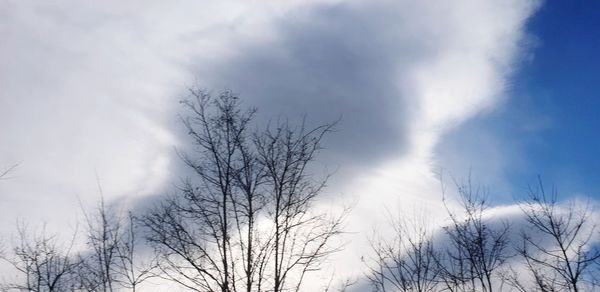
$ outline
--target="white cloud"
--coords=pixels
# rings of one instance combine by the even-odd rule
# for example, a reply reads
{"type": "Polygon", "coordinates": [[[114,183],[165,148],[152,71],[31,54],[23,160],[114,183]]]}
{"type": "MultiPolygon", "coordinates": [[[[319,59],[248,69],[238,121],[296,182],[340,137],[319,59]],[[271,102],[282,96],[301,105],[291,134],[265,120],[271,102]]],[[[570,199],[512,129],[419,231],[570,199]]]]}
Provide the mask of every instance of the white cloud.
{"type": "MultiPolygon", "coordinates": [[[[1,221],[10,222],[17,216],[61,224],[77,211],[77,196],[88,202],[98,197],[95,174],[97,172],[108,200],[117,196],[142,196],[156,193],[166,181],[171,164],[173,146],[176,140],[170,128],[180,94],[193,80],[190,67],[197,56],[224,57],[223,41],[237,36],[236,30],[250,22],[263,22],[262,13],[285,8],[276,3],[262,5],[265,10],[223,2],[209,4],[192,1],[165,3],[157,1],[137,1],[125,3],[114,1],[87,3],[76,1],[35,2],[31,1],[4,1],[0,10],[5,12],[0,22],[0,33],[3,39],[0,49],[0,85],[3,89],[0,95],[0,121],[3,137],[0,143],[1,165],[19,164],[11,179],[0,185],[3,199],[1,221]],[[71,212],[55,212],[66,205],[71,212]]],[[[1,229],[12,228],[11,224],[4,224],[1,229]]],[[[261,30],[252,28],[250,32],[261,30]]]]}
{"type": "MultiPolygon", "coordinates": [[[[0,142],[0,164],[20,163],[13,179],[0,184],[0,221],[11,223],[15,215],[60,225],[73,220],[78,196],[88,203],[97,197],[95,175],[97,171],[108,199],[120,196],[147,196],[163,189],[174,163],[172,147],[178,140],[173,126],[179,94],[194,81],[216,88],[227,84],[254,103],[281,112],[316,111],[319,118],[336,119],[338,114],[345,114],[340,138],[332,144],[347,156],[331,159],[349,167],[333,190],[359,202],[348,225],[358,233],[341,257],[349,259],[335,269],[343,275],[356,272],[360,264],[356,254],[364,251],[364,235],[384,218],[376,215],[383,206],[422,207],[436,209],[439,205],[439,184],[434,171],[437,167],[433,150],[444,133],[478,113],[497,105],[523,48],[524,26],[537,5],[537,1],[351,1],[344,3],[337,1],[267,1],[254,3],[182,1],[87,2],[71,1],[41,3],[11,0],[3,3],[0,30],[3,39],[0,48],[0,123],[4,137],[0,142]],[[374,164],[359,160],[373,155],[374,164]],[[290,93],[314,95],[310,97],[286,95],[290,93]],[[371,95],[365,89],[383,89],[371,95]]],[[[11,230],[13,224],[4,224],[0,229],[11,230]]]]}

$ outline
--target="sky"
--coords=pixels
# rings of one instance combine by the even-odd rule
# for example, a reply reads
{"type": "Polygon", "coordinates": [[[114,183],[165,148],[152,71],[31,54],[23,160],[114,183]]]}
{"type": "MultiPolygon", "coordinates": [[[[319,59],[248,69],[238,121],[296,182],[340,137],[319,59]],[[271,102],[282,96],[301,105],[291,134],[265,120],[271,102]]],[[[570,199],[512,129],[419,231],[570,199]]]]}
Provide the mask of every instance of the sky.
{"type": "MultiPolygon", "coordinates": [[[[600,166],[597,150],[600,145],[600,137],[594,134],[600,124],[600,118],[597,113],[599,77],[596,71],[600,62],[593,54],[600,49],[600,4],[592,1],[545,1],[528,22],[526,27],[531,49],[521,62],[520,68],[511,79],[506,101],[490,113],[478,116],[448,135],[446,145],[442,143],[438,148],[440,153],[453,154],[442,149],[448,145],[453,149],[459,148],[484,147],[475,137],[481,136],[488,137],[493,136],[494,144],[491,156],[501,156],[504,165],[510,165],[501,170],[501,176],[506,178],[504,189],[513,195],[505,199],[516,197],[539,176],[547,183],[556,185],[562,196],[577,194],[598,198],[599,182],[596,177],[600,166]]],[[[466,153],[460,156],[460,167],[476,171],[477,167],[487,167],[466,153]]]]}
{"type": "MultiPolygon", "coordinates": [[[[384,222],[380,209],[429,211],[440,207],[440,177],[460,179],[470,176],[490,189],[494,204],[505,206],[522,197],[539,174],[545,182],[556,185],[563,199],[585,196],[598,199],[600,160],[596,150],[600,148],[598,105],[600,28],[600,4],[592,1],[482,1],[468,0],[446,1],[256,1],[252,2],[154,1],[106,2],[4,0],[0,5],[0,122],[0,169],[18,165],[0,185],[0,232],[9,238],[18,218],[37,224],[46,224],[50,230],[77,230],[82,207],[90,206],[99,198],[99,184],[108,202],[136,209],[172,190],[182,170],[174,149],[185,147],[187,140],[178,123],[179,101],[191,85],[217,91],[228,88],[239,94],[246,105],[257,107],[260,122],[279,116],[308,119],[313,125],[339,119],[338,130],[325,141],[327,148],[320,161],[327,168],[337,170],[327,193],[356,205],[348,224],[360,236],[384,222]]],[[[343,261],[364,248],[365,238],[356,237],[338,261],[340,266],[357,266],[359,259],[343,261]]]]}

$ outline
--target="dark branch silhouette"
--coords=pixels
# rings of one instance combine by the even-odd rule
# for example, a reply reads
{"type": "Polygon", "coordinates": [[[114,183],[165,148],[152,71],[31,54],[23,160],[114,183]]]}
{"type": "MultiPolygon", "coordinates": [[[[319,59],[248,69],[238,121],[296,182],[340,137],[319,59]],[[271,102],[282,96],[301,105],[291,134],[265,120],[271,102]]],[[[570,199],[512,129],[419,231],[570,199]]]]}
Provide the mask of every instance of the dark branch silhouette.
{"type": "Polygon", "coordinates": [[[68,291],[75,289],[75,283],[76,271],[80,267],[81,263],[71,252],[74,242],[74,238],[69,242],[65,244],[60,243],[56,236],[47,236],[44,229],[38,233],[29,233],[26,225],[18,222],[18,241],[12,250],[12,255],[3,257],[4,260],[11,264],[17,273],[17,277],[9,283],[4,285],[3,291],[25,291],[46,292],[57,291],[55,292],[68,291]]]}
{"type": "Polygon", "coordinates": [[[296,291],[300,289],[305,274],[319,269],[319,263],[339,247],[331,245],[333,238],[341,233],[343,214],[336,216],[326,212],[318,212],[312,209],[327,180],[314,180],[307,169],[320,149],[321,139],[331,130],[332,124],[308,130],[302,125],[297,128],[281,123],[262,131],[250,132],[249,128],[255,109],[244,111],[240,109],[239,98],[227,90],[214,99],[208,92],[192,89],[190,99],[182,102],[188,113],[182,120],[193,143],[192,152],[179,153],[182,160],[194,172],[194,177],[185,179],[178,193],[157,206],[142,219],[149,232],[148,240],[157,252],[162,277],[195,291],[296,291]]]}
{"type": "Polygon", "coordinates": [[[530,188],[530,199],[520,204],[528,224],[527,230],[522,232],[522,244],[518,250],[533,281],[524,281],[514,272],[511,278],[511,284],[520,291],[591,291],[597,289],[597,272],[595,268],[600,259],[600,249],[591,241],[598,236],[596,221],[591,216],[592,209],[590,203],[559,205],[557,199],[557,192],[554,188],[549,195],[546,191],[540,179],[537,188],[530,188]]]}

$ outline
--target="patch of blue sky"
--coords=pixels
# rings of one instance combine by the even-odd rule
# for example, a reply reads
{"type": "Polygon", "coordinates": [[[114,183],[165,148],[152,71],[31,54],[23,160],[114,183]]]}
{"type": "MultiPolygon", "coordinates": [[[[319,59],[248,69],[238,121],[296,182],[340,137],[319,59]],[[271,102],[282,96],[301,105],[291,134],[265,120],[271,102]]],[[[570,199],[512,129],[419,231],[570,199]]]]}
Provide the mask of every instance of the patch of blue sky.
{"type": "Polygon", "coordinates": [[[494,186],[495,179],[482,179],[483,183],[491,182],[491,187],[503,193],[497,195],[500,201],[522,197],[526,192],[528,186],[536,183],[536,178],[539,174],[545,183],[556,186],[562,198],[579,195],[600,199],[600,1],[546,1],[528,23],[531,46],[520,62],[519,68],[508,85],[507,98],[493,111],[475,117],[447,136],[439,147],[441,165],[449,164],[451,170],[464,173],[464,167],[470,167],[476,179],[488,176],[502,176],[506,184],[494,186]],[[452,166],[452,154],[467,160],[456,166],[452,166]],[[492,152],[499,157],[495,160],[487,160],[492,152]]]}

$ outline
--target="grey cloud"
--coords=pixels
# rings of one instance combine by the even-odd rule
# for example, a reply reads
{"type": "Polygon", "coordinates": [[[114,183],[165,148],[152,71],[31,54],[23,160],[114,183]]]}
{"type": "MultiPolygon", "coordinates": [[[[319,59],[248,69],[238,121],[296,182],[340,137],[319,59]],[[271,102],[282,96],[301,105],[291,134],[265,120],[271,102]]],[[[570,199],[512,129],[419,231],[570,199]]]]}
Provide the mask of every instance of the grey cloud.
{"type": "Polygon", "coordinates": [[[385,13],[384,9],[393,9],[397,7],[352,7],[348,5],[325,5],[306,11],[300,11],[277,21],[276,41],[258,44],[240,45],[238,56],[200,69],[200,83],[214,89],[229,88],[240,94],[249,104],[257,106],[261,117],[283,116],[293,118],[306,114],[313,124],[327,122],[341,118],[337,131],[327,143],[330,149],[329,153],[336,153],[335,161],[364,166],[377,163],[392,153],[396,156],[406,148],[406,123],[411,113],[407,110],[408,98],[402,94],[397,77],[401,75],[403,66],[409,67],[424,53],[417,48],[423,44],[402,41],[397,28],[390,25],[398,13],[385,13]]]}

